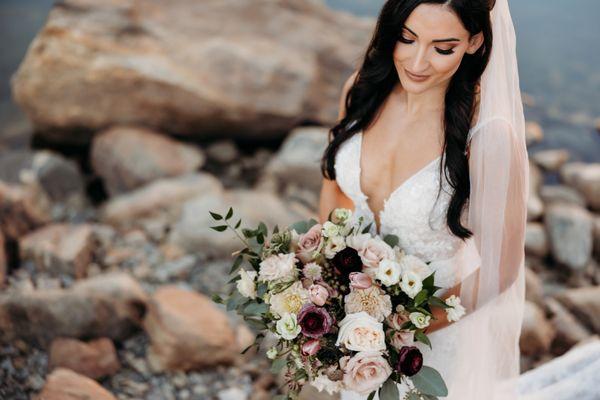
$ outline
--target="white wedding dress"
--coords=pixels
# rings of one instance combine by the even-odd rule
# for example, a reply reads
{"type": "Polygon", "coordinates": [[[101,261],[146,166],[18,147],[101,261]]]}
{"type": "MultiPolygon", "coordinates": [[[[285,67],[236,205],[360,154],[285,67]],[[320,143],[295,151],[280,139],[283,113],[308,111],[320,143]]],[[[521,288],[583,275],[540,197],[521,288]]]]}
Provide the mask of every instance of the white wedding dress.
{"type": "MultiPolygon", "coordinates": [[[[384,201],[384,207],[380,213],[380,235],[393,234],[399,238],[399,246],[408,253],[423,258],[435,272],[435,284],[443,288],[434,293],[439,296],[460,281],[460,273],[456,271],[454,259],[459,253],[459,249],[465,244],[460,238],[453,236],[447,227],[445,216],[452,191],[444,175],[441,191],[438,198],[439,166],[443,156],[438,156],[406,180],[390,194],[389,198],[384,201]]],[[[372,222],[371,233],[376,235],[377,229],[373,213],[367,202],[367,197],[362,191],[360,185],[361,168],[360,159],[363,135],[361,130],[343,143],[337,153],[335,161],[336,181],[340,188],[355,204],[354,214],[358,217],[363,216],[366,224],[372,222]]],[[[448,361],[453,358],[456,347],[458,321],[444,329],[428,334],[433,350],[423,343],[414,342],[423,354],[424,364],[438,370],[447,384],[452,380],[452,372],[446,368],[448,361]]],[[[341,396],[342,400],[364,399],[368,398],[346,390],[341,396]]],[[[408,389],[404,381],[399,387],[401,400],[408,389]]]]}

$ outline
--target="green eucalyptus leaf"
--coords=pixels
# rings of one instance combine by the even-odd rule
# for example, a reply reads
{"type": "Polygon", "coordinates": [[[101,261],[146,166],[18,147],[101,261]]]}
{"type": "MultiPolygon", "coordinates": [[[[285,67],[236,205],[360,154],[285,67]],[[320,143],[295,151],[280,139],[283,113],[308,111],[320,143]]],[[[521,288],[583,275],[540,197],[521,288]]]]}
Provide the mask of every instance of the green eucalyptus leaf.
{"type": "Polygon", "coordinates": [[[433,297],[430,297],[428,303],[432,306],[444,308],[449,308],[450,306],[445,303],[445,301],[438,297],[434,296],[432,296],[433,297]]]}
{"type": "Polygon", "coordinates": [[[241,221],[242,223],[241,217],[236,224],[235,223],[234,229],[238,229],[241,224],[241,221]]]}
{"type": "Polygon", "coordinates": [[[436,396],[448,396],[448,390],[444,381],[438,371],[433,368],[424,365],[419,372],[411,377],[411,379],[416,389],[417,389],[424,394],[436,396]]]}
{"type": "Polygon", "coordinates": [[[393,248],[394,246],[398,245],[399,241],[399,240],[398,236],[392,234],[388,234],[383,237],[384,242],[385,242],[393,248]]]}
{"type": "Polygon", "coordinates": [[[222,232],[226,230],[227,229],[227,225],[221,225],[219,226],[211,226],[211,229],[216,230],[214,231],[222,232]]]}
{"type": "Polygon", "coordinates": [[[395,381],[390,377],[382,386],[379,390],[379,400],[399,400],[399,393],[398,388],[395,381]]]}
{"type": "Polygon", "coordinates": [[[212,212],[213,211],[209,211],[209,212],[213,219],[218,220],[222,220],[223,218],[220,214],[212,212]]]}
{"type": "Polygon", "coordinates": [[[285,358],[279,358],[275,360],[274,360],[270,369],[272,373],[277,374],[285,367],[287,363],[287,359],[285,358]]]}
{"type": "Polygon", "coordinates": [[[244,314],[256,316],[260,316],[266,313],[269,309],[269,305],[265,303],[249,303],[244,309],[244,314]]]}
{"type": "Polygon", "coordinates": [[[225,220],[229,220],[232,216],[233,214],[233,210],[231,206],[228,211],[226,217],[225,215],[225,220]]]}
{"type": "Polygon", "coordinates": [[[425,344],[432,348],[432,347],[431,343],[429,339],[421,330],[416,330],[414,336],[416,340],[425,344]]]}
{"type": "Polygon", "coordinates": [[[367,398],[367,400],[373,400],[373,399],[377,392],[375,391],[373,392],[371,392],[367,398]]]}
{"type": "Polygon", "coordinates": [[[422,289],[415,297],[414,300],[415,306],[418,306],[427,300],[428,292],[426,289],[422,289]]]}

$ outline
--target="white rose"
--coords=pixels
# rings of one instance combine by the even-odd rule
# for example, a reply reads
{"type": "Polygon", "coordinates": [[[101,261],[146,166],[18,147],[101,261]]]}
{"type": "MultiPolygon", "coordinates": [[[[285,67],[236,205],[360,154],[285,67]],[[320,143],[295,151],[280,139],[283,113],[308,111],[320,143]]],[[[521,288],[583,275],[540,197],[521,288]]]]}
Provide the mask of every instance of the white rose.
{"type": "Polygon", "coordinates": [[[276,330],[280,337],[286,340],[292,340],[296,338],[300,332],[301,328],[297,321],[297,318],[295,314],[286,313],[277,321],[276,326],[276,330]]]}
{"type": "Polygon", "coordinates": [[[383,329],[383,324],[378,321],[367,313],[365,311],[352,314],[347,314],[344,319],[340,322],[339,327],[338,337],[336,342],[336,346],[343,345],[346,349],[354,351],[378,351],[386,349],[385,336],[383,329]]]}
{"type": "Polygon", "coordinates": [[[422,282],[420,276],[415,272],[411,271],[407,271],[403,273],[402,278],[400,285],[401,290],[406,293],[409,297],[414,298],[422,289],[422,282]]]}
{"type": "Polygon", "coordinates": [[[399,264],[401,268],[401,273],[409,272],[413,272],[419,275],[421,281],[428,277],[432,272],[430,268],[423,260],[418,257],[411,255],[403,254],[399,259],[399,264]]]}
{"type": "Polygon", "coordinates": [[[240,278],[236,283],[237,289],[242,296],[253,299],[256,298],[256,290],[255,279],[257,275],[257,271],[247,271],[241,268],[239,272],[240,278]]]}
{"type": "Polygon", "coordinates": [[[325,246],[324,251],[325,257],[329,259],[333,258],[338,252],[344,249],[346,245],[344,237],[340,236],[333,236],[328,239],[325,246]]]}
{"type": "Polygon", "coordinates": [[[386,286],[391,286],[396,284],[400,281],[401,271],[400,265],[396,262],[392,260],[388,259],[383,259],[379,264],[377,274],[377,278],[386,286]]]}
{"type": "Polygon", "coordinates": [[[461,305],[460,298],[455,295],[451,295],[445,300],[446,304],[454,308],[446,308],[445,310],[447,314],[447,319],[451,322],[455,322],[459,320],[466,312],[465,308],[461,305]]]}
{"type": "Polygon", "coordinates": [[[429,325],[431,317],[422,313],[418,312],[413,312],[409,314],[409,318],[412,323],[418,328],[420,329],[425,328],[429,325]]]}
{"type": "Polygon", "coordinates": [[[259,280],[268,282],[281,280],[282,281],[288,281],[293,280],[296,276],[296,264],[297,260],[294,253],[289,253],[285,254],[275,254],[268,257],[259,264],[259,280]]]}
{"type": "Polygon", "coordinates": [[[331,221],[327,221],[323,224],[322,231],[323,236],[330,238],[333,237],[338,236],[340,233],[340,227],[332,222],[331,221]]]}

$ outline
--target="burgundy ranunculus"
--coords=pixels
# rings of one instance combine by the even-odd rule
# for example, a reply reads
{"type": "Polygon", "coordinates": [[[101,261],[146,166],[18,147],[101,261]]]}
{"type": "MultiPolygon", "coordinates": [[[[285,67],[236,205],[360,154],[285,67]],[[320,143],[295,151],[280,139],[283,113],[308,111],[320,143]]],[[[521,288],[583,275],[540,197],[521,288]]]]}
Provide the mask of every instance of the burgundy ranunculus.
{"type": "Polygon", "coordinates": [[[341,276],[342,280],[346,283],[350,282],[349,281],[349,274],[353,272],[362,272],[363,263],[361,258],[356,249],[350,247],[346,247],[335,254],[331,261],[336,273],[341,276]]]}
{"type": "Polygon", "coordinates": [[[415,346],[404,346],[399,350],[398,362],[396,368],[397,371],[407,376],[413,376],[421,370],[423,363],[423,358],[422,354],[419,349],[415,346]]]}
{"type": "Polygon", "coordinates": [[[333,325],[334,321],[330,314],[324,308],[309,304],[305,304],[298,315],[298,322],[301,328],[302,334],[308,337],[315,338],[319,338],[328,333],[333,325]]]}

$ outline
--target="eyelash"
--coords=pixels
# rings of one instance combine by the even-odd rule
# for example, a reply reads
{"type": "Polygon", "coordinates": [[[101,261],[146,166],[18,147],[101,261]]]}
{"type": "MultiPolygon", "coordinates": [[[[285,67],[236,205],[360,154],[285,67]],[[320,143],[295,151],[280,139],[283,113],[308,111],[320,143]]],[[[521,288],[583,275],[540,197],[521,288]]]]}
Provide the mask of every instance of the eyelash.
{"type": "MultiPolygon", "coordinates": [[[[454,50],[451,49],[447,50],[440,49],[436,48],[436,51],[440,54],[445,55],[449,55],[454,53],[454,50]]],[[[407,44],[411,44],[415,41],[404,38],[403,36],[400,36],[398,40],[403,43],[407,44]]]]}

